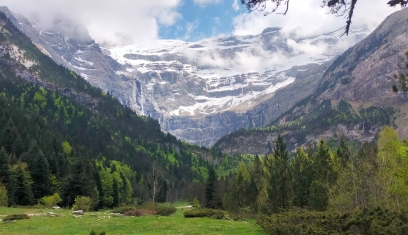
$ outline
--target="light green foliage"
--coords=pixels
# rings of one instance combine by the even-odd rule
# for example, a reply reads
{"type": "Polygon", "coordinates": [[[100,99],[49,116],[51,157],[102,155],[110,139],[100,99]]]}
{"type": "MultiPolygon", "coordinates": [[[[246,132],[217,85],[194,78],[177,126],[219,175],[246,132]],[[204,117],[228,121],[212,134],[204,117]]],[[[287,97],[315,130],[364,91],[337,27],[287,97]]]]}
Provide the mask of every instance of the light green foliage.
{"type": "Polygon", "coordinates": [[[195,197],[192,202],[194,208],[196,209],[200,209],[201,207],[199,200],[198,201],[197,197],[195,197]]]}
{"type": "Polygon", "coordinates": [[[96,161],[96,164],[99,168],[99,173],[101,181],[101,186],[102,196],[101,200],[103,205],[111,207],[118,205],[114,205],[115,197],[115,192],[114,185],[116,182],[117,191],[117,195],[119,203],[123,203],[128,204],[132,202],[133,198],[133,189],[130,180],[136,176],[136,172],[132,171],[128,165],[119,162],[114,160],[109,163],[110,168],[106,168],[104,167],[106,160],[104,157],[101,161],[96,161]]]}
{"type": "Polygon", "coordinates": [[[114,192],[113,189],[113,177],[111,173],[109,168],[104,169],[104,168],[100,170],[99,175],[100,173],[102,192],[103,190],[103,196],[101,199],[101,201],[105,204],[103,205],[112,206],[114,198],[113,197],[114,192]]]}
{"type": "Polygon", "coordinates": [[[60,183],[55,175],[51,175],[50,178],[49,182],[50,184],[50,191],[51,193],[55,193],[59,191],[60,189],[60,183]]]}
{"type": "Polygon", "coordinates": [[[77,75],[73,72],[71,71],[70,73],[75,80],[77,80],[77,75]]]}
{"type": "Polygon", "coordinates": [[[92,203],[92,199],[90,197],[82,196],[78,196],[75,198],[75,202],[73,206],[73,210],[82,210],[86,212],[90,210],[92,203]]]}
{"type": "Polygon", "coordinates": [[[0,206],[7,206],[8,204],[8,196],[6,187],[4,185],[0,184],[0,206]]]}
{"type": "Polygon", "coordinates": [[[62,147],[63,151],[66,155],[70,155],[72,151],[72,147],[70,145],[68,141],[64,141],[63,143],[62,141],[62,147]]]}
{"type": "Polygon", "coordinates": [[[378,141],[379,152],[377,157],[378,169],[376,176],[376,180],[383,192],[381,199],[382,205],[389,209],[395,208],[399,211],[402,209],[408,209],[408,198],[407,194],[408,190],[407,179],[408,176],[407,171],[407,160],[406,151],[399,139],[398,134],[392,127],[386,126],[380,133],[380,137],[378,141]]]}
{"type": "Polygon", "coordinates": [[[34,98],[34,102],[42,109],[44,109],[46,106],[47,102],[46,98],[47,94],[47,91],[45,89],[41,88],[38,90],[39,91],[35,93],[34,98]]]}
{"type": "Polygon", "coordinates": [[[58,193],[54,193],[53,195],[43,197],[40,201],[40,204],[44,205],[46,208],[50,208],[57,205],[59,203],[63,201],[58,193]]]}

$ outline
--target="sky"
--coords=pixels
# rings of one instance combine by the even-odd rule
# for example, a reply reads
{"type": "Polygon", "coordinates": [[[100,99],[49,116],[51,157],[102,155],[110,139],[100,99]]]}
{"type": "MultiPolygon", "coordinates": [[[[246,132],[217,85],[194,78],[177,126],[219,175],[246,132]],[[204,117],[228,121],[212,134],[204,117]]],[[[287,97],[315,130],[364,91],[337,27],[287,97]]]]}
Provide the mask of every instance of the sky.
{"type": "MultiPolygon", "coordinates": [[[[159,39],[178,39],[188,41],[193,41],[226,35],[255,35],[261,33],[266,27],[281,27],[283,33],[289,38],[295,38],[312,36],[337,30],[345,24],[345,18],[327,14],[328,8],[321,8],[322,0],[292,0],[287,16],[272,14],[265,16],[263,12],[250,12],[241,4],[241,0],[150,0],[146,1],[136,0],[0,0],[0,5],[8,6],[12,11],[23,14],[31,20],[35,19],[43,27],[52,27],[56,20],[61,18],[68,19],[75,23],[84,25],[88,30],[90,35],[98,42],[108,41],[117,43],[144,42],[159,39]]],[[[354,15],[352,29],[366,26],[373,29],[391,13],[400,9],[399,7],[391,8],[386,5],[387,0],[359,0],[354,15]]]]}

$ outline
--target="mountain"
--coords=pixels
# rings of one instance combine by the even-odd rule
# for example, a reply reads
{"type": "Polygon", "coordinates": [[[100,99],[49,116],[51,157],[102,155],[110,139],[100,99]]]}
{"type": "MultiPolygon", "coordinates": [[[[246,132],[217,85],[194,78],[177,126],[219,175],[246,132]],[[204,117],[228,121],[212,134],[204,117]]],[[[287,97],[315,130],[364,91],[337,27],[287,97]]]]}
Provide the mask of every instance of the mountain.
{"type": "Polygon", "coordinates": [[[39,45],[23,34],[14,24],[15,19],[9,19],[6,14],[0,12],[0,124],[0,183],[7,186],[10,205],[32,205],[43,197],[57,192],[61,194],[64,206],[71,206],[76,196],[83,195],[91,197],[95,207],[118,206],[120,202],[131,202],[133,196],[143,200],[150,200],[148,175],[154,165],[162,170],[161,189],[155,200],[165,200],[170,190],[177,195],[178,199],[187,199],[191,184],[198,185],[205,180],[208,174],[207,169],[217,163],[227,175],[229,169],[234,169],[237,163],[216,150],[190,145],[167,133],[162,132],[158,121],[145,116],[138,115],[128,107],[123,106],[115,97],[92,85],[78,74],[56,63],[39,49],[39,45]]]}
{"type": "Polygon", "coordinates": [[[292,108],[267,127],[263,128],[242,130],[225,137],[218,141],[215,146],[226,152],[234,153],[234,152],[263,154],[268,152],[268,142],[273,142],[278,133],[282,134],[291,148],[309,143],[316,143],[319,138],[328,139],[342,135],[349,139],[361,142],[374,140],[377,132],[386,125],[394,125],[398,127],[398,132],[402,138],[408,137],[407,108],[407,101],[406,94],[401,93],[397,94],[392,93],[391,85],[398,82],[391,76],[399,71],[398,64],[408,49],[407,41],[408,21],[408,9],[404,9],[391,15],[380,24],[377,29],[359,43],[349,49],[336,59],[325,72],[315,92],[298,103],[292,108]]]}
{"type": "Polygon", "coordinates": [[[139,114],[149,116],[159,121],[162,130],[189,142],[205,146],[210,146],[223,136],[242,128],[262,127],[270,123],[300,100],[312,93],[315,89],[323,71],[327,68],[329,61],[346,49],[366,36],[366,30],[355,31],[346,39],[341,39],[334,33],[322,35],[315,37],[292,40],[282,36],[279,28],[266,28],[260,35],[220,37],[194,42],[186,42],[178,40],[160,40],[149,44],[128,46],[102,47],[94,41],[83,27],[62,19],[56,21],[51,27],[43,28],[39,22],[29,21],[20,15],[9,12],[7,8],[1,8],[21,31],[31,38],[36,45],[56,62],[78,73],[93,85],[107,91],[115,97],[124,105],[129,107],[139,114]],[[293,91],[292,87],[305,87],[301,92],[293,91]]]}

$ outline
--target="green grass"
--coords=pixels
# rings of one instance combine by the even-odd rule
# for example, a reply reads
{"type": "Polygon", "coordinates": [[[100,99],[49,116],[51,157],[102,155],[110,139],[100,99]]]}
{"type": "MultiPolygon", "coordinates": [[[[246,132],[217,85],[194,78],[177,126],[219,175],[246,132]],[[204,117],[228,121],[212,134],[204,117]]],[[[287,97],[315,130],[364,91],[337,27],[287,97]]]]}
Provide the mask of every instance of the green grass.
{"type": "Polygon", "coordinates": [[[153,216],[141,217],[113,217],[109,215],[109,211],[101,212],[94,212],[86,213],[82,218],[74,218],[70,211],[66,210],[55,210],[22,208],[0,208],[0,213],[1,217],[10,214],[22,213],[37,214],[33,216],[28,220],[24,220],[9,222],[0,222],[0,234],[5,235],[59,235],[88,234],[93,229],[99,231],[106,231],[107,235],[120,234],[193,234],[231,234],[235,235],[240,234],[265,234],[261,228],[254,223],[253,219],[248,222],[240,222],[228,220],[218,220],[207,218],[184,218],[182,210],[179,210],[174,214],[168,217],[153,216]],[[51,217],[47,215],[48,211],[57,213],[60,217],[51,217]]]}

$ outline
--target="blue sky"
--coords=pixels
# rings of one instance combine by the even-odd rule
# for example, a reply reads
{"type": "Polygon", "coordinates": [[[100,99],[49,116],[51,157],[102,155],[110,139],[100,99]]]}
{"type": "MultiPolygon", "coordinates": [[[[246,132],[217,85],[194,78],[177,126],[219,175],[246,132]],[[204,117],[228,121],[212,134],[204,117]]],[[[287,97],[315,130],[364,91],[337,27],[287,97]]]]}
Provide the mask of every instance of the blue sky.
{"type": "Polygon", "coordinates": [[[227,0],[219,1],[202,5],[196,3],[192,0],[186,0],[188,1],[183,1],[177,9],[181,16],[176,20],[175,24],[170,26],[160,25],[159,28],[159,37],[163,39],[181,39],[189,41],[195,41],[201,39],[219,35],[220,34],[229,34],[234,30],[233,19],[240,14],[248,12],[244,5],[241,4],[239,0],[237,5],[233,7],[234,0],[227,0]]]}

